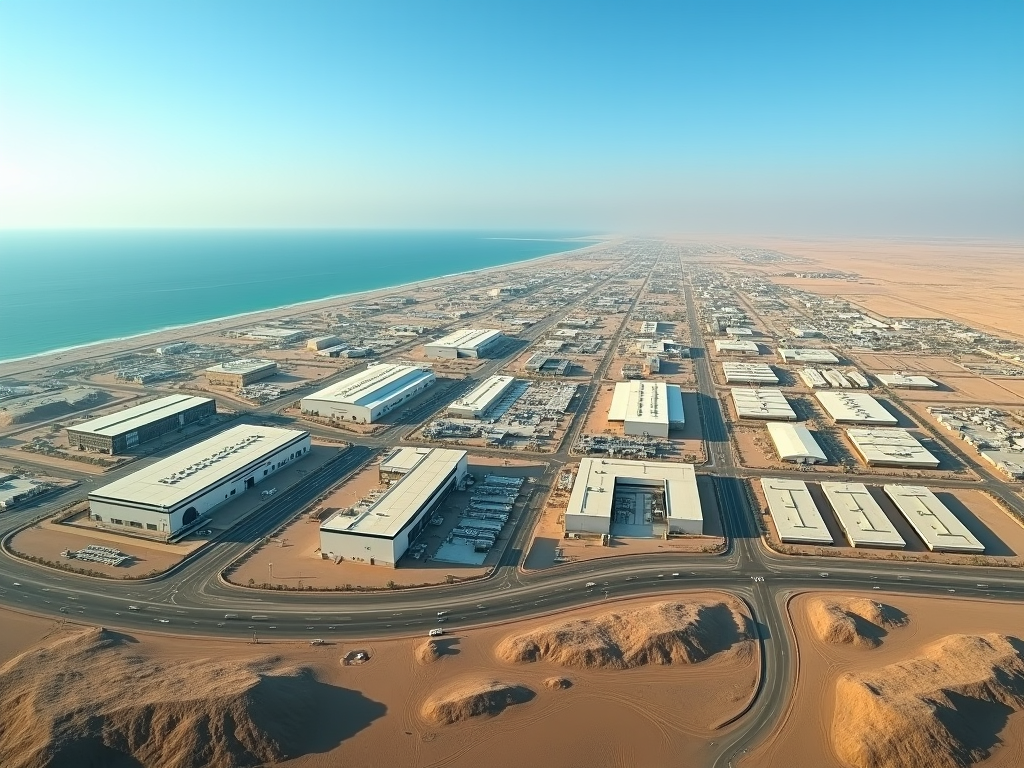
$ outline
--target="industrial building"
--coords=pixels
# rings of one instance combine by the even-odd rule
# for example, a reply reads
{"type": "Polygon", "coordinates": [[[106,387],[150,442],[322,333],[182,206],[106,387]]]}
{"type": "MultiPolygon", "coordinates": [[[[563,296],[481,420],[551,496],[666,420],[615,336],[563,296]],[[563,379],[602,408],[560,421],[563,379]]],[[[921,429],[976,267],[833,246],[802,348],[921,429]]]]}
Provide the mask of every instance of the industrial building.
{"type": "Polygon", "coordinates": [[[827,463],[827,458],[810,431],[802,424],[779,423],[766,424],[778,455],[784,461],[805,464],[827,463]]]}
{"type": "Polygon", "coordinates": [[[839,358],[835,354],[828,350],[821,349],[801,348],[787,349],[779,348],[778,353],[783,362],[806,363],[818,363],[816,364],[829,363],[834,364],[839,362],[839,358]]]}
{"type": "Polygon", "coordinates": [[[343,344],[340,338],[334,335],[329,335],[325,336],[317,337],[308,340],[306,344],[306,349],[310,351],[318,351],[333,347],[343,344]]]}
{"type": "Polygon", "coordinates": [[[947,552],[984,553],[985,547],[970,531],[928,488],[920,486],[888,485],[883,489],[895,506],[907,520],[931,551],[947,552]]]}
{"type": "Polygon", "coordinates": [[[806,385],[811,388],[824,388],[829,386],[829,382],[825,378],[820,371],[810,367],[802,369],[798,373],[799,376],[806,385]]]}
{"type": "Polygon", "coordinates": [[[424,345],[424,352],[428,357],[443,359],[468,358],[477,358],[484,357],[502,343],[503,337],[501,331],[490,329],[463,329],[452,333],[424,345]]]}
{"type": "Polygon", "coordinates": [[[369,505],[337,512],[320,523],[321,557],[337,560],[346,560],[394,567],[410,545],[428,524],[435,511],[451,491],[465,486],[468,475],[467,451],[444,449],[407,449],[385,459],[382,468],[387,465],[391,474],[399,476],[384,493],[369,505]]]}
{"type": "Polygon", "coordinates": [[[648,435],[667,438],[671,428],[681,428],[685,422],[680,386],[662,382],[634,381],[617,383],[607,417],[608,422],[623,422],[624,434],[630,436],[648,435]]]}
{"type": "Polygon", "coordinates": [[[865,546],[883,548],[904,549],[906,543],[893,524],[872,496],[864,484],[839,482],[822,482],[821,487],[832,508],[848,542],[852,547],[865,546]]]}
{"type": "Polygon", "coordinates": [[[860,392],[840,392],[829,391],[815,393],[815,397],[831,418],[837,423],[892,425],[898,424],[898,419],[894,416],[877,400],[869,394],[860,392]]]}
{"type": "Polygon", "coordinates": [[[262,426],[242,425],[224,431],[213,437],[89,493],[90,517],[103,525],[171,537],[199,524],[212,510],[263,481],[288,464],[306,455],[310,449],[310,437],[307,432],[262,426]]]}
{"type": "Polygon", "coordinates": [[[852,428],[845,431],[857,452],[868,466],[884,466],[930,468],[937,468],[940,461],[929,451],[907,430],[900,428],[852,428]]]}
{"type": "Polygon", "coordinates": [[[783,543],[804,544],[833,544],[833,539],[805,483],[801,481],[773,478],[762,478],[760,482],[779,538],[783,543]]]}
{"type": "Polygon", "coordinates": [[[894,373],[892,374],[876,374],[876,378],[885,386],[894,388],[915,389],[928,389],[937,388],[939,384],[927,377],[922,375],[908,375],[901,373],[894,373]]]}
{"type": "Polygon", "coordinates": [[[792,408],[780,389],[772,388],[731,388],[731,394],[738,418],[745,418],[771,420],[795,421],[797,417],[792,408]]]}
{"type": "Polygon", "coordinates": [[[238,359],[210,367],[205,370],[207,381],[212,385],[222,385],[240,388],[275,375],[279,367],[275,361],[260,359],[238,359]]]}
{"type": "Polygon", "coordinates": [[[542,375],[558,375],[560,376],[569,375],[574,365],[571,359],[554,357],[544,352],[538,352],[531,355],[524,364],[524,369],[529,372],[536,373],[542,375]]]}
{"type": "Polygon", "coordinates": [[[12,474],[0,474],[0,511],[9,509],[17,504],[42,493],[54,486],[41,481],[12,474]]]}
{"type": "Polygon", "coordinates": [[[810,338],[821,337],[822,335],[821,331],[811,328],[790,327],[790,333],[797,338],[810,338]]]}
{"type": "Polygon", "coordinates": [[[113,455],[122,454],[144,443],[216,414],[215,401],[209,398],[181,395],[171,395],[66,428],[68,440],[71,447],[101,451],[113,455]]]}
{"type": "Polygon", "coordinates": [[[245,338],[264,341],[285,342],[290,342],[298,339],[304,334],[303,330],[278,327],[258,326],[239,332],[245,338]]]}
{"type": "Polygon", "coordinates": [[[305,414],[360,423],[372,423],[384,415],[405,403],[435,383],[436,377],[431,369],[412,365],[394,364],[379,364],[368,368],[306,397],[301,399],[301,411],[305,414]]]}
{"type": "Polygon", "coordinates": [[[716,350],[719,354],[760,355],[760,350],[756,342],[747,340],[725,340],[719,339],[714,342],[716,350]]]}
{"type": "Polygon", "coordinates": [[[726,383],[739,383],[778,384],[780,380],[770,365],[762,363],[722,362],[726,383]]]}
{"type": "Polygon", "coordinates": [[[703,516],[694,467],[690,464],[586,458],[581,461],[564,517],[566,533],[614,534],[619,536],[654,538],[672,533],[703,535],[703,516]]]}
{"type": "Polygon", "coordinates": [[[480,418],[502,398],[515,384],[515,378],[507,375],[494,375],[486,379],[474,389],[448,406],[447,410],[450,415],[461,418],[480,418]]]}

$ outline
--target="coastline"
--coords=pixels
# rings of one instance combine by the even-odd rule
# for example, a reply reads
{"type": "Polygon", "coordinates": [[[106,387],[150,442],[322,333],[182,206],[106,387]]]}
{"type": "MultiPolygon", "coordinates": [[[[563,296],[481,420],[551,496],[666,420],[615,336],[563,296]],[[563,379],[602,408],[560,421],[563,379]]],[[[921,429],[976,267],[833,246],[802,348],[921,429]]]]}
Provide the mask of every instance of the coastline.
{"type": "Polygon", "coordinates": [[[83,355],[75,358],[80,360],[112,353],[112,349],[100,350],[101,347],[115,346],[159,336],[148,343],[129,346],[119,351],[123,352],[149,346],[158,341],[168,343],[186,338],[194,331],[201,330],[205,333],[219,329],[229,328],[258,321],[276,319],[277,313],[314,310],[316,305],[341,303],[364,297],[422,286],[471,274],[497,272],[514,269],[531,263],[567,257],[605,244],[612,238],[587,236],[590,241],[577,248],[475,269],[464,270],[415,281],[338,294],[193,322],[153,329],[145,332],[53,349],[13,358],[0,359],[0,376],[46,367],[57,360],[42,365],[46,358],[61,358],[68,354],[87,353],[95,348],[96,355],[83,355]],[[35,362],[42,364],[30,368],[22,367],[35,362]],[[20,370],[8,370],[11,366],[20,370]]]}

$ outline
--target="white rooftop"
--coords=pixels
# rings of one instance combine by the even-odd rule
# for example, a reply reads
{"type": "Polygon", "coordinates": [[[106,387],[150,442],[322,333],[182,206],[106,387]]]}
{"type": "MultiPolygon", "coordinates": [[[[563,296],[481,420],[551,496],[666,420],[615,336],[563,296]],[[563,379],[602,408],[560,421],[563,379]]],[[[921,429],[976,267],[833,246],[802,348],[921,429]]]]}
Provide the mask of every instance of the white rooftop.
{"type": "Polygon", "coordinates": [[[920,486],[886,485],[884,491],[926,544],[933,551],[944,551],[980,553],[984,552],[984,546],[969,530],[928,488],[920,486]]]}
{"type": "Polygon", "coordinates": [[[352,532],[388,538],[394,538],[409,520],[434,493],[439,486],[467,455],[467,451],[435,448],[422,457],[411,470],[390,486],[387,491],[365,510],[354,516],[337,513],[323,522],[319,529],[337,532],[352,532]]]}
{"type": "Polygon", "coordinates": [[[90,497],[111,498],[170,509],[182,501],[242,469],[262,456],[275,452],[290,442],[306,435],[304,431],[252,425],[239,425],[89,493],[90,497]]]}
{"type": "Polygon", "coordinates": [[[632,380],[617,383],[607,417],[608,421],[625,421],[655,424],[666,424],[683,422],[683,414],[680,386],[654,381],[632,380]]]}
{"type": "Polygon", "coordinates": [[[667,518],[678,520],[703,521],[702,512],[694,465],[670,462],[654,462],[592,458],[585,458],[581,460],[565,515],[585,515],[611,520],[616,480],[656,484],[664,483],[667,518]]]}
{"type": "Polygon", "coordinates": [[[903,549],[907,544],[863,483],[822,482],[821,487],[832,508],[851,546],[871,546],[903,549]]]}
{"type": "Polygon", "coordinates": [[[892,374],[876,374],[876,377],[883,385],[898,388],[937,388],[938,384],[926,376],[920,375],[908,375],[900,373],[894,373],[892,374]]]}
{"type": "Polygon", "coordinates": [[[761,478],[761,485],[773,520],[781,541],[789,543],[806,544],[833,544],[833,539],[805,483],[801,481],[773,478],[761,478]]]}
{"type": "Polygon", "coordinates": [[[455,348],[462,349],[475,349],[485,345],[501,334],[501,330],[489,329],[463,329],[451,333],[437,340],[429,342],[426,346],[455,348]]]}
{"type": "Polygon", "coordinates": [[[787,349],[779,348],[778,353],[783,360],[789,362],[830,363],[838,363],[839,359],[833,352],[824,349],[802,348],[787,349]]]}
{"type": "Polygon", "coordinates": [[[740,418],[774,419],[783,420],[796,420],[796,415],[780,389],[772,388],[732,388],[731,393],[737,413],[740,418]]]}
{"type": "Polygon", "coordinates": [[[428,448],[406,447],[399,447],[390,452],[380,461],[380,471],[405,474],[411,470],[432,450],[428,448]]]}
{"type": "Polygon", "coordinates": [[[818,463],[825,463],[828,459],[809,430],[802,424],[796,424],[780,422],[769,422],[766,426],[780,457],[784,460],[792,461],[805,460],[812,460],[818,463]]]}
{"type": "Polygon", "coordinates": [[[719,339],[714,341],[717,352],[740,352],[754,354],[759,354],[760,350],[756,342],[748,340],[727,340],[719,339]]]}
{"type": "Polygon", "coordinates": [[[815,392],[815,397],[835,422],[890,425],[898,424],[898,419],[889,412],[880,402],[870,395],[862,392],[831,391],[815,392]]]}
{"type": "Polygon", "coordinates": [[[277,367],[277,362],[264,359],[259,359],[243,358],[218,364],[207,368],[206,372],[215,373],[246,374],[277,367]]]}
{"type": "Polygon", "coordinates": [[[45,483],[34,479],[28,478],[6,476],[4,479],[0,479],[0,509],[10,503],[16,496],[36,489],[45,483]]]}
{"type": "Polygon", "coordinates": [[[304,399],[330,401],[357,405],[369,408],[386,399],[394,392],[433,375],[432,369],[412,365],[394,364],[382,364],[372,366],[310,395],[304,399]]]}
{"type": "Polygon", "coordinates": [[[729,362],[723,362],[722,364],[727,383],[739,382],[744,383],[758,383],[779,384],[779,379],[770,365],[763,363],[729,362]]]}
{"type": "Polygon", "coordinates": [[[515,381],[514,377],[505,375],[495,375],[487,378],[467,394],[453,402],[450,408],[481,413],[491,406],[515,381]]]}
{"type": "Polygon", "coordinates": [[[175,415],[196,406],[211,402],[210,398],[206,398],[184,395],[172,395],[90,420],[81,424],[69,427],[72,431],[107,436],[116,436],[133,430],[160,419],[175,415]]]}
{"type": "Polygon", "coordinates": [[[936,468],[940,461],[918,441],[909,431],[899,428],[852,428],[846,430],[847,435],[858,451],[868,464],[885,464],[899,466],[936,468]]]}

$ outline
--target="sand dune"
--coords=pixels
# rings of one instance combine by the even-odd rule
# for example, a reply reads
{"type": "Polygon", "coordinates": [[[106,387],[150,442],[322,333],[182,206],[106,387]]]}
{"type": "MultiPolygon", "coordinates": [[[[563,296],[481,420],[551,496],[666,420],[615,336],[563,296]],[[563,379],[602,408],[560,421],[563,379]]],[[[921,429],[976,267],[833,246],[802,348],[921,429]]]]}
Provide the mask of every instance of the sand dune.
{"type": "Polygon", "coordinates": [[[421,709],[421,714],[428,720],[438,724],[450,724],[463,721],[473,717],[497,715],[509,706],[524,703],[534,698],[534,692],[525,686],[490,680],[492,681],[470,681],[457,684],[438,692],[426,700],[421,709]]]}
{"type": "Polygon", "coordinates": [[[864,598],[831,598],[824,597],[811,600],[807,606],[808,616],[812,627],[821,641],[832,644],[848,644],[871,648],[877,647],[889,629],[905,625],[908,621],[907,615],[893,607],[864,598]]]}
{"type": "Polygon", "coordinates": [[[563,677],[552,677],[545,679],[544,684],[547,688],[558,690],[564,690],[572,687],[573,683],[571,679],[563,677]]]}
{"type": "Polygon", "coordinates": [[[836,689],[836,712],[832,740],[837,753],[846,763],[857,768],[910,768],[920,766],[932,768],[962,768],[988,756],[1010,713],[1024,708],[1024,642],[1016,638],[995,634],[978,635],[950,635],[926,647],[922,656],[868,673],[847,673],[838,679],[836,689]]]}
{"type": "Polygon", "coordinates": [[[698,663],[749,639],[748,619],[738,602],[717,600],[694,600],[686,602],[663,602],[629,611],[605,613],[589,619],[548,624],[526,632],[505,638],[496,648],[497,657],[508,662],[531,662],[546,660],[569,667],[626,669],[650,664],[689,664],[698,663]]]}
{"type": "Polygon", "coordinates": [[[276,670],[276,660],[218,662],[201,660],[163,665],[157,660],[131,655],[132,638],[99,629],[91,629],[65,636],[15,657],[0,669],[0,764],[8,768],[46,768],[129,765],[165,768],[242,767],[276,761],[302,753],[305,722],[318,704],[317,687],[323,687],[304,669],[276,670]]]}

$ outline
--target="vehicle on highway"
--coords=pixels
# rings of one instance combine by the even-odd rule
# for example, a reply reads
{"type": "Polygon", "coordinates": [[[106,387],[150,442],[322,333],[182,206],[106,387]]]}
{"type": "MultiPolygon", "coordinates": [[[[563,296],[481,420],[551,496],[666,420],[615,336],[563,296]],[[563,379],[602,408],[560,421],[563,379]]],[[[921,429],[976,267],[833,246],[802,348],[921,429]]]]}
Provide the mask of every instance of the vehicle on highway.
{"type": "Polygon", "coordinates": [[[128,608],[129,611],[137,611],[141,610],[138,606],[134,605],[129,605],[128,608]]]}
{"type": "Polygon", "coordinates": [[[59,610],[62,613],[68,613],[69,611],[70,610],[66,607],[60,607],[59,610]]]}
{"type": "Polygon", "coordinates": [[[224,615],[224,619],[228,620],[229,619],[238,619],[238,614],[233,613],[229,613],[224,615]]]}
{"type": "Polygon", "coordinates": [[[268,616],[264,615],[252,615],[250,620],[257,621],[264,621],[268,620],[268,616]]]}
{"type": "Polygon", "coordinates": [[[447,611],[443,610],[437,612],[437,616],[440,617],[445,615],[449,612],[447,611]]]}
{"type": "Polygon", "coordinates": [[[445,622],[449,619],[448,618],[443,616],[437,619],[438,624],[439,623],[445,622]]]}
{"type": "Polygon", "coordinates": [[[428,636],[432,637],[444,635],[444,628],[434,628],[429,631],[428,636]]]}
{"type": "Polygon", "coordinates": [[[154,620],[157,622],[166,624],[170,622],[167,620],[169,619],[159,618],[154,620]]]}
{"type": "Polygon", "coordinates": [[[317,638],[319,639],[314,639],[310,641],[310,645],[313,646],[325,645],[325,640],[317,638]]]}
{"type": "Polygon", "coordinates": [[[674,578],[678,578],[682,575],[680,573],[676,572],[677,573],[673,573],[670,575],[674,578]]]}
{"type": "Polygon", "coordinates": [[[819,575],[820,577],[825,578],[829,577],[829,573],[827,572],[820,572],[819,575]]]}
{"type": "Polygon", "coordinates": [[[588,582],[585,584],[585,588],[589,589],[597,586],[596,582],[588,582]]]}

